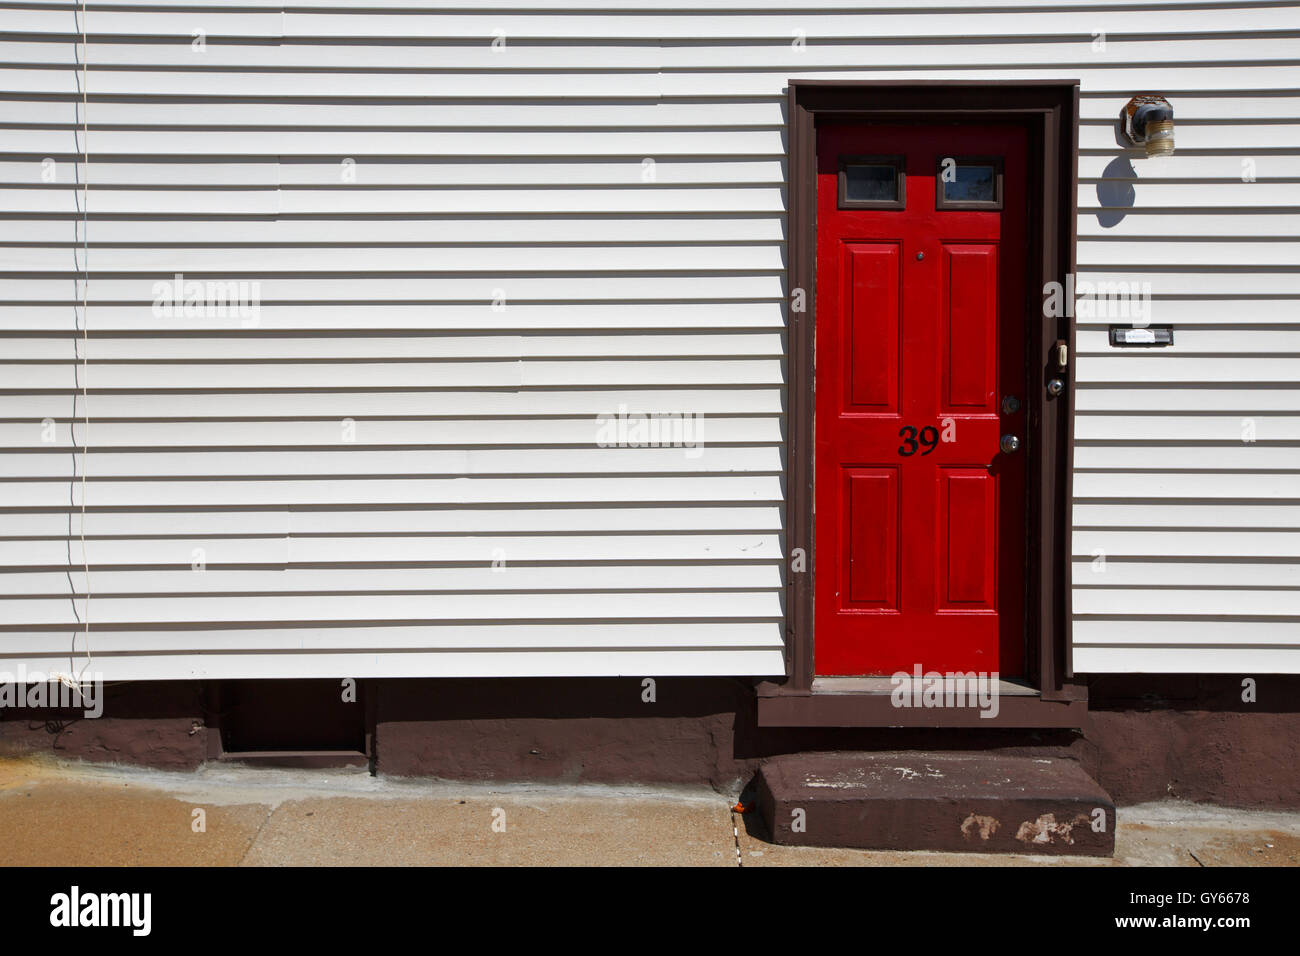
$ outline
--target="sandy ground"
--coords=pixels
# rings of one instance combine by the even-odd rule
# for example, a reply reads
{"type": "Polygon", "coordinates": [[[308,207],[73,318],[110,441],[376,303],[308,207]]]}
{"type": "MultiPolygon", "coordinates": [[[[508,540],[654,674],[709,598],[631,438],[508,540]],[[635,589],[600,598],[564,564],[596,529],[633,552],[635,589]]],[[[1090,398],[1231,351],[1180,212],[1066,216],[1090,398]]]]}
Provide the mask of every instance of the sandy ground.
{"type": "Polygon", "coordinates": [[[1069,859],[1016,855],[878,852],[784,847],[768,843],[757,814],[733,812],[736,797],[705,789],[518,784],[496,785],[373,777],[364,771],[289,771],[214,764],[189,774],[57,761],[46,758],[0,759],[0,863],[7,865],[314,865],[606,865],[797,866],[801,865],[1142,866],[1300,865],[1300,813],[1235,810],[1175,802],[1120,808],[1115,859],[1069,859]]]}

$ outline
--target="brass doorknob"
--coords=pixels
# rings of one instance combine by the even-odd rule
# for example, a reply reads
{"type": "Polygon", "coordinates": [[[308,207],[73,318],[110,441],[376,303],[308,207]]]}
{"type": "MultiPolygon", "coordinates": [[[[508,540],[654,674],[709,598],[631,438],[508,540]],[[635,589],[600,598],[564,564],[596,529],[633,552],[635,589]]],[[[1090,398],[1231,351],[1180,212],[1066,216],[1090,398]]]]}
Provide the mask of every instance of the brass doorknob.
{"type": "Polygon", "coordinates": [[[1002,436],[1000,443],[1001,452],[1009,454],[1016,452],[1020,447],[1020,439],[1016,436],[1008,434],[1002,436]]]}

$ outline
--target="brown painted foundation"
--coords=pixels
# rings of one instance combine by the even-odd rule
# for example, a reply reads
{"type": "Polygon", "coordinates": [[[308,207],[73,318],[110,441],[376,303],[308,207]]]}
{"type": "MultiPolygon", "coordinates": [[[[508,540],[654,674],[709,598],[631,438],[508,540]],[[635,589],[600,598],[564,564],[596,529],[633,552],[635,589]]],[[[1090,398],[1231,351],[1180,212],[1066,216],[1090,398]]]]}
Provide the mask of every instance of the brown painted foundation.
{"type": "Polygon", "coordinates": [[[732,794],[749,782],[767,756],[812,751],[887,751],[980,752],[1073,759],[1122,805],[1170,797],[1230,806],[1300,809],[1300,677],[1259,677],[1256,703],[1243,703],[1237,677],[1143,676],[1095,678],[1089,682],[1089,711],[1082,729],[759,728],[752,681],[725,678],[664,678],[657,681],[655,702],[643,702],[641,678],[364,680],[356,703],[338,703],[338,684],[327,680],[309,693],[291,681],[195,682],[130,682],[106,688],[103,717],[88,720],[78,712],[9,710],[0,713],[0,754],[44,752],[67,757],[178,769],[195,768],[207,760],[235,758],[294,765],[367,762],[375,773],[467,780],[522,780],[580,782],[705,783],[732,794]],[[231,754],[223,739],[245,749],[231,754]]]}

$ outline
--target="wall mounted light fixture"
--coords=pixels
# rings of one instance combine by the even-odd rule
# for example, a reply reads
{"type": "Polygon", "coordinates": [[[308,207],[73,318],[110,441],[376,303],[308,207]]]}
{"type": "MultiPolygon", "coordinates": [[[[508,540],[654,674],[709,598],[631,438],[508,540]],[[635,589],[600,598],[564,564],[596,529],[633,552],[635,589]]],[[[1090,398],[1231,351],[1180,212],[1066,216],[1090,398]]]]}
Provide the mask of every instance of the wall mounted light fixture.
{"type": "Polygon", "coordinates": [[[1123,135],[1131,145],[1145,148],[1147,158],[1151,158],[1171,155],[1174,151],[1174,110],[1164,97],[1153,94],[1142,94],[1133,97],[1122,109],[1120,118],[1123,135]]]}

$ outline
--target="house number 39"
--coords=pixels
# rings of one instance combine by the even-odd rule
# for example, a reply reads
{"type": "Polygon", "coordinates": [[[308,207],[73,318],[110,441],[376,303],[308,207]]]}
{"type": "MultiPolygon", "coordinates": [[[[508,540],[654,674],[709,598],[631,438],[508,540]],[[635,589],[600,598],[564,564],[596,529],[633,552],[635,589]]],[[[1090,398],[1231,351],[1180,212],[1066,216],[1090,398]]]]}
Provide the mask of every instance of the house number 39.
{"type": "Polygon", "coordinates": [[[928,455],[937,447],[939,436],[938,430],[932,426],[925,426],[918,431],[914,426],[905,426],[898,431],[900,438],[904,439],[904,444],[899,446],[898,451],[900,456],[909,457],[917,453],[919,447],[923,447],[922,456],[928,455]]]}

